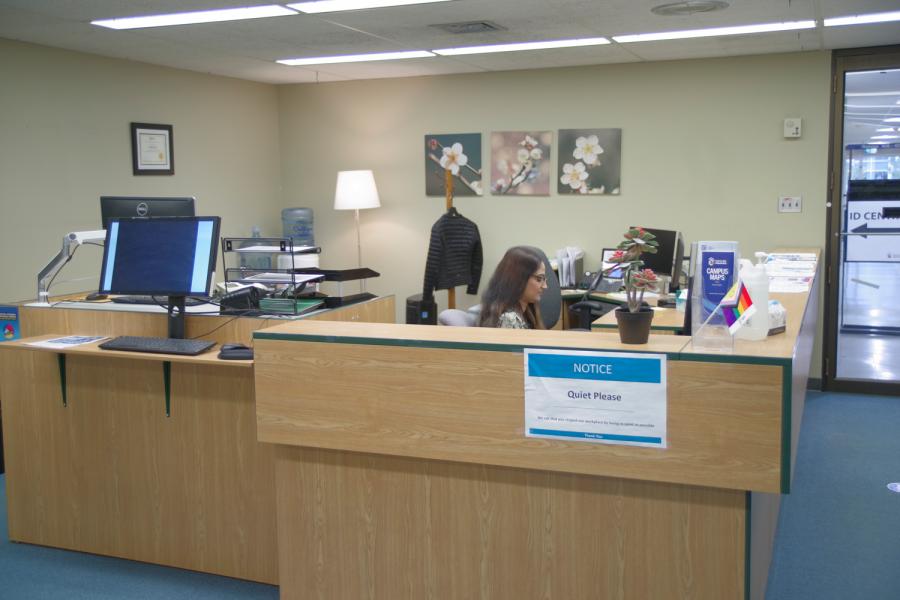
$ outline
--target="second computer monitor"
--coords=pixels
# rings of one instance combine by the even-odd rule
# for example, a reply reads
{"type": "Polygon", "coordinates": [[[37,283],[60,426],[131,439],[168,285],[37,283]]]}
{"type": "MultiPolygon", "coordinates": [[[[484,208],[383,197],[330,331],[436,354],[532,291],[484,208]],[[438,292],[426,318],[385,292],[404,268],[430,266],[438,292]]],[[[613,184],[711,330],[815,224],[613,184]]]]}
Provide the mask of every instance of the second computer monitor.
{"type": "Polygon", "coordinates": [[[657,253],[653,254],[645,253],[641,255],[645,268],[651,269],[657,275],[670,277],[670,290],[678,290],[684,252],[684,245],[682,235],[679,231],[655,229],[645,227],[644,230],[655,236],[658,243],[657,253]]]}
{"type": "Polygon", "coordinates": [[[101,218],[103,229],[107,228],[109,220],[115,218],[181,217],[195,217],[195,199],[191,197],[130,197],[100,196],[101,208],[101,218]]]}
{"type": "Polygon", "coordinates": [[[611,280],[623,278],[623,271],[621,267],[615,268],[618,263],[611,262],[610,260],[617,250],[614,248],[604,248],[602,251],[602,269],[605,273],[604,277],[611,280]]]}

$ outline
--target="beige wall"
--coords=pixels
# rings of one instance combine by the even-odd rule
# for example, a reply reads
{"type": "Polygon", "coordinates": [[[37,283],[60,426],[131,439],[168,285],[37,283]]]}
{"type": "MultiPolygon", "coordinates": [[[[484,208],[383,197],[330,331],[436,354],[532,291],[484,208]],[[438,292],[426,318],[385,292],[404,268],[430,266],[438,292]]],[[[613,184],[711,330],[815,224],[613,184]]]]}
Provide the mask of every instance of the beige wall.
{"type": "MultiPolygon", "coordinates": [[[[541,246],[550,254],[564,245],[580,245],[588,252],[586,267],[596,268],[600,248],[616,242],[627,224],[681,229],[688,242],[703,239],[738,239],[745,254],[779,245],[824,246],[830,54],[810,53],[276,87],[0,40],[0,200],[0,250],[5,258],[2,299],[34,297],[35,274],[58,248],[64,232],[98,227],[100,194],[196,195],[202,213],[222,215],[224,235],[244,235],[254,223],[262,226],[264,234],[279,235],[281,207],[313,207],[323,267],[342,268],[356,265],[353,213],[332,210],[336,171],[368,167],[375,171],[383,207],[361,213],[364,263],[383,273],[368,290],[398,296],[397,320],[404,320],[404,298],[420,291],[430,228],[443,211],[443,199],[424,196],[423,137],[429,133],[482,132],[484,167],[488,171],[490,131],[538,129],[555,130],[562,128],[619,127],[623,129],[622,196],[557,196],[554,180],[550,197],[509,197],[457,198],[459,211],[479,224],[486,254],[482,288],[499,258],[510,245],[525,243],[541,246]],[[174,124],[176,174],[172,177],[134,177],[131,172],[128,124],[131,120],[174,124]],[[777,196],[803,195],[804,213],[780,215],[775,210],[777,196]],[[802,116],[805,134],[797,141],[782,138],[783,118],[802,116]]],[[[83,247],[60,279],[87,278],[71,285],[80,290],[96,285],[100,251],[83,247]]],[[[457,294],[460,307],[478,302],[461,288],[457,294]]],[[[819,372],[817,351],[812,374],[819,372]]],[[[437,301],[447,307],[443,291],[437,301]]]]}
{"type": "MultiPolygon", "coordinates": [[[[484,164],[487,171],[490,131],[534,129],[555,131],[560,128],[617,127],[623,128],[622,196],[558,196],[554,179],[549,197],[457,197],[458,210],[479,225],[485,250],[483,286],[506,247],[522,243],[538,245],[550,254],[564,245],[580,245],[588,252],[586,267],[596,268],[601,248],[617,242],[628,224],[681,229],[687,241],[719,239],[738,240],[745,255],[782,244],[824,247],[830,58],[826,52],[435,77],[284,86],[279,89],[283,175],[287,203],[315,208],[316,233],[323,247],[322,264],[335,268],[356,264],[353,214],[332,211],[335,173],[341,169],[373,168],[383,207],[361,213],[364,262],[384,274],[369,289],[398,295],[398,318],[403,320],[404,298],[420,291],[430,228],[444,210],[444,199],[424,196],[423,136],[430,133],[482,132],[484,164]],[[804,211],[800,214],[776,214],[778,195],[803,195],[804,211]],[[803,138],[796,140],[783,139],[783,118],[803,117],[803,138]]],[[[460,287],[457,294],[459,306],[478,303],[460,287]]],[[[444,292],[437,294],[441,309],[447,306],[444,292]]]]}
{"type": "MultiPolygon", "coordinates": [[[[268,229],[277,228],[281,203],[277,90],[271,86],[19,43],[0,39],[0,252],[4,262],[1,299],[5,300],[31,298],[36,295],[36,274],[59,249],[63,235],[71,231],[99,229],[99,195],[125,195],[196,196],[200,213],[222,215],[224,235],[247,235],[255,222],[268,229]],[[175,174],[171,176],[132,176],[129,125],[133,121],[174,125],[175,174]]],[[[51,291],[96,289],[102,249],[89,246],[80,248],[51,291]],[[80,277],[87,278],[78,282],[65,282],[80,277]]]]}

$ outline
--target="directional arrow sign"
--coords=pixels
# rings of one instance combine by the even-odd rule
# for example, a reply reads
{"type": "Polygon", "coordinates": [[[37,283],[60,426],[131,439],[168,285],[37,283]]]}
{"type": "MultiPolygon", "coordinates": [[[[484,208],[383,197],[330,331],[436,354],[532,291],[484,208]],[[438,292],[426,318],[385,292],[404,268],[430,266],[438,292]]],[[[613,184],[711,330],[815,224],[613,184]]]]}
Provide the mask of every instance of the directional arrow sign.
{"type": "Polygon", "coordinates": [[[867,233],[878,234],[900,234],[900,227],[896,228],[879,228],[869,227],[867,222],[851,230],[852,233],[861,233],[864,239],[868,239],[867,233]]]}
{"type": "Polygon", "coordinates": [[[900,200],[860,200],[847,202],[844,224],[844,231],[855,234],[846,236],[845,262],[900,262],[900,219],[894,217],[900,209],[900,200]]]}

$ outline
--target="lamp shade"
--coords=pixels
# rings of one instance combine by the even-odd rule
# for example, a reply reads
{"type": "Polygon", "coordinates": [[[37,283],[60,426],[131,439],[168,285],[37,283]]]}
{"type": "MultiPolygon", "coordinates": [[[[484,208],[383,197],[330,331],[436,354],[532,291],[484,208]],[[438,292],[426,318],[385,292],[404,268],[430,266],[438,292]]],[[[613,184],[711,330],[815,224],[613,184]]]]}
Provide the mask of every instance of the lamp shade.
{"type": "Polygon", "coordinates": [[[376,208],[381,206],[372,170],[356,170],[352,171],[338,171],[334,204],[334,210],[346,210],[376,208]]]}

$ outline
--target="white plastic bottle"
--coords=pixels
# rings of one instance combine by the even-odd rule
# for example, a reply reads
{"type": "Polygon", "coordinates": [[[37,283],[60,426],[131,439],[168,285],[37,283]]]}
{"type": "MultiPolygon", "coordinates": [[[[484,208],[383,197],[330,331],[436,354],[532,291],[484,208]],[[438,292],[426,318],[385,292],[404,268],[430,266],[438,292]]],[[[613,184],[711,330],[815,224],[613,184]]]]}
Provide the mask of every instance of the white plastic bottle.
{"type": "Polygon", "coordinates": [[[768,307],[769,303],[769,280],[766,272],[765,263],[766,253],[756,251],[757,265],[752,264],[749,260],[741,259],[740,277],[746,286],[756,310],[747,323],[736,334],[737,338],[747,340],[762,340],[767,338],[769,327],[768,307]]]}

